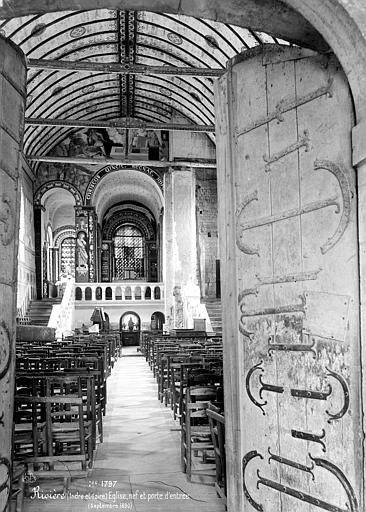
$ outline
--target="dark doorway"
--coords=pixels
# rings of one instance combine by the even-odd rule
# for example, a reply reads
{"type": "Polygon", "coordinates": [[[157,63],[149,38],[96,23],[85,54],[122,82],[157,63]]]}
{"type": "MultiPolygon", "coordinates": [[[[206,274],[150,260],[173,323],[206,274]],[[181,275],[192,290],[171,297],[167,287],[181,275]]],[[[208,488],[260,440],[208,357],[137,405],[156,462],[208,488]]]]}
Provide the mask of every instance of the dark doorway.
{"type": "Polygon", "coordinates": [[[163,313],[159,312],[154,312],[151,317],[151,330],[163,331],[163,326],[165,322],[165,317],[163,313]]]}
{"type": "Polygon", "coordinates": [[[138,346],[140,341],[140,334],[141,324],[139,316],[134,312],[130,311],[123,314],[120,319],[120,326],[121,338],[122,346],[138,346]]]}

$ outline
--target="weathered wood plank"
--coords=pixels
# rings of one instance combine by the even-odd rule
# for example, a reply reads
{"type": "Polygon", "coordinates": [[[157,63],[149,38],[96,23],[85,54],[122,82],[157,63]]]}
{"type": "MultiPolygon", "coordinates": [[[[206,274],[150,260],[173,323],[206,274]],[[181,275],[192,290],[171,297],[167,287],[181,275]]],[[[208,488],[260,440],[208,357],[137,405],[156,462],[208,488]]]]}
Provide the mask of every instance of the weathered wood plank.
{"type": "Polygon", "coordinates": [[[118,128],[125,129],[130,128],[152,130],[181,131],[204,132],[215,132],[215,125],[198,125],[188,124],[166,123],[151,123],[142,121],[134,120],[113,121],[109,120],[95,120],[73,119],[60,119],[38,118],[27,117],[25,120],[25,124],[29,126],[53,126],[81,128],[118,128]]]}
{"type": "Polygon", "coordinates": [[[53,60],[43,59],[28,59],[27,64],[28,68],[32,68],[58,70],[66,70],[96,72],[115,73],[124,75],[131,74],[154,75],[187,76],[199,76],[220,77],[225,71],[225,69],[217,68],[184,67],[164,66],[130,65],[114,63],[102,63],[96,62],[74,61],[53,60]]]}
{"type": "MultiPolygon", "coordinates": [[[[236,425],[241,429],[240,447],[245,471],[243,510],[255,508],[273,512],[309,512],[315,507],[343,510],[347,501],[350,510],[362,510],[362,439],[360,399],[360,357],[357,226],[354,175],[351,165],[352,104],[346,79],[339,65],[332,56],[290,56],[294,49],[287,49],[288,58],[270,60],[275,53],[255,49],[233,66],[231,79],[219,79],[219,84],[232,92],[218,106],[227,113],[219,118],[227,125],[217,130],[218,146],[218,172],[233,182],[231,187],[223,188],[226,197],[220,200],[226,205],[234,196],[236,216],[227,205],[222,213],[225,236],[220,240],[231,270],[227,277],[229,287],[223,297],[230,323],[225,333],[230,360],[231,386],[239,385],[236,425]],[[256,122],[275,110],[287,98],[292,98],[291,107],[263,125],[256,122]],[[229,247],[227,235],[236,229],[236,253],[229,247]],[[238,318],[233,314],[235,289],[238,293],[238,318]],[[322,90],[331,82],[333,91],[319,95],[312,92],[322,90]],[[222,154],[230,148],[230,155],[224,160],[222,154]]],[[[239,466],[237,457],[231,461],[239,466]]]]}

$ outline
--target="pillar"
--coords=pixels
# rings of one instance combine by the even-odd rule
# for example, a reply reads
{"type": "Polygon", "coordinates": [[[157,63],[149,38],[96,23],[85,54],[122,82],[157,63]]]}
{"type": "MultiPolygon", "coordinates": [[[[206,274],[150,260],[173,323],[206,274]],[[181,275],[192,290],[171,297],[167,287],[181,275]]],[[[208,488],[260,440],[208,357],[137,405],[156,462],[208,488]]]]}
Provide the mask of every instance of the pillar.
{"type": "Polygon", "coordinates": [[[167,322],[170,328],[183,328],[183,320],[182,287],[190,283],[196,284],[196,271],[197,267],[196,250],[195,190],[195,176],[194,171],[190,170],[171,169],[165,176],[165,197],[164,236],[165,240],[164,249],[164,269],[166,292],[165,296],[166,306],[167,322]]]}
{"type": "Polygon", "coordinates": [[[1,352],[0,367],[0,511],[5,511],[9,497],[11,468],[14,386],[15,342],[16,328],[17,263],[20,198],[18,186],[21,169],[21,152],[24,122],[24,109],[26,94],[26,63],[23,53],[12,43],[0,37],[0,220],[0,348],[1,352]]]}
{"type": "Polygon", "coordinates": [[[43,295],[42,290],[42,255],[43,251],[42,240],[42,214],[45,210],[42,205],[34,205],[34,220],[35,242],[35,262],[36,284],[36,290],[37,300],[41,300],[43,295]]]}
{"type": "Polygon", "coordinates": [[[113,255],[113,242],[110,240],[103,240],[101,248],[101,282],[112,282],[113,255]]]}
{"type": "Polygon", "coordinates": [[[57,247],[53,247],[51,248],[52,262],[52,282],[55,284],[59,279],[59,248],[57,247]]]}
{"type": "Polygon", "coordinates": [[[164,208],[162,208],[160,212],[157,232],[158,254],[158,280],[159,282],[163,280],[163,253],[162,255],[164,243],[163,245],[164,222],[164,208]]]}

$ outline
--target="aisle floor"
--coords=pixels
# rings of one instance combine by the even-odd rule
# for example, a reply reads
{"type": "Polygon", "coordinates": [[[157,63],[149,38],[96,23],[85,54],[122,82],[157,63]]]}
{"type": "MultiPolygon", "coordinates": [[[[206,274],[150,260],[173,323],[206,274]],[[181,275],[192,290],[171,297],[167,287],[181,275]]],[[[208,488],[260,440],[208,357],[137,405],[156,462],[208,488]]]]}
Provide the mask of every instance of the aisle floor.
{"type": "Polygon", "coordinates": [[[98,446],[94,466],[88,478],[73,479],[68,499],[51,499],[47,494],[51,489],[51,495],[62,491],[61,482],[41,480],[32,484],[40,489],[38,495],[30,488],[31,496],[25,499],[24,512],[49,512],[58,511],[83,512],[89,510],[130,510],[134,512],[223,512],[225,507],[222,501],[216,494],[212,476],[192,476],[192,482],[188,482],[180,467],[180,434],[177,423],[173,420],[170,409],[161,404],[157,397],[157,385],[144,358],[137,353],[136,347],[125,347],[123,351],[123,356],[117,361],[107,382],[108,390],[107,414],[104,418],[104,442],[98,446]]]}

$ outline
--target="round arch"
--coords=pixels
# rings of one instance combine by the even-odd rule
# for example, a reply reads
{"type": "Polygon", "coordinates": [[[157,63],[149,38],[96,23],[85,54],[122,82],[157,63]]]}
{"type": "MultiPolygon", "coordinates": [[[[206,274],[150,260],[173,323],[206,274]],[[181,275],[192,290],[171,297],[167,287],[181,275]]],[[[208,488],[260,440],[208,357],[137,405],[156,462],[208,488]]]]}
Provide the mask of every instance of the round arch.
{"type": "Polygon", "coordinates": [[[60,247],[64,239],[68,238],[73,237],[75,238],[76,234],[75,226],[70,225],[66,225],[66,226],[59,228],[58,229],[54,231],[54,245],[57,249],[58,248],[60,247]]]}
{"type": "Polygon", "coordinates": [[[133,202],[142,205],[149,210],[156,219],[159,218],[159,214],[164,202],[164,198],[161,189],[153,178],[149,174],[137,171],[130,167],[129,168],[104,174],[102,178],[98,180],[93,190],[92,199],[92,204],[95,208],[98,218],[103,218],[106,212],[118,203],[133,202]]]}
{"type": "Polygon", "coordinates": [[[36,191],[34,195],[34,205],[41,206],[41,201],[44,194],[50,190],[56,188],[60,188],[66,190],[72,194],[75,200],[76,206],[82,206],[83,202],[81,194],[75,186],[69,183],[61,181],[50,181],[40,186],[36,191]]]}
{"type": "Polygon", "coordinates": [[[155,311],[151,316],[151,330],[163,331],[163,326],[165,322],[165,314],[159,311],[155,311]]]}
{"type": "MultiPolygon", "coordinates": [[[[87,186],[85,193],[85,204],[92,205],[94,193],[96,186],[103,177],[112,172],[127,170],[131,170],[131,167],[127,165],[109,165],[104,167],[94,174],[90,180],[87,186]]],[[[160,174],[156,171],[148,167],[142,166],[138,166],[133,169],[149,176],[153,179],[160,189],[163,195],[163,180],[160,174]]]]}
{"type": "Polygon", "coordinates": [[[141,323],[141,319],[139,315],[134,311],[127,311],[121,314],[119,323],[121,338],[122,346],[135,346],[139,345],[140,339],[141,323]]]}
{"type": "Polygon", "coordinates": [[[114,232],[120,225],[125,224],[129,224],[136,225],[140,230],[143,234],[147,240],[154,240],[156,235],[150,223],[148,223],[145,216],[141,212],[135,211],[122,210],[122,211],[110,218],[106,224],[103,230],[103,240],[111,240],[114,232]]]}

